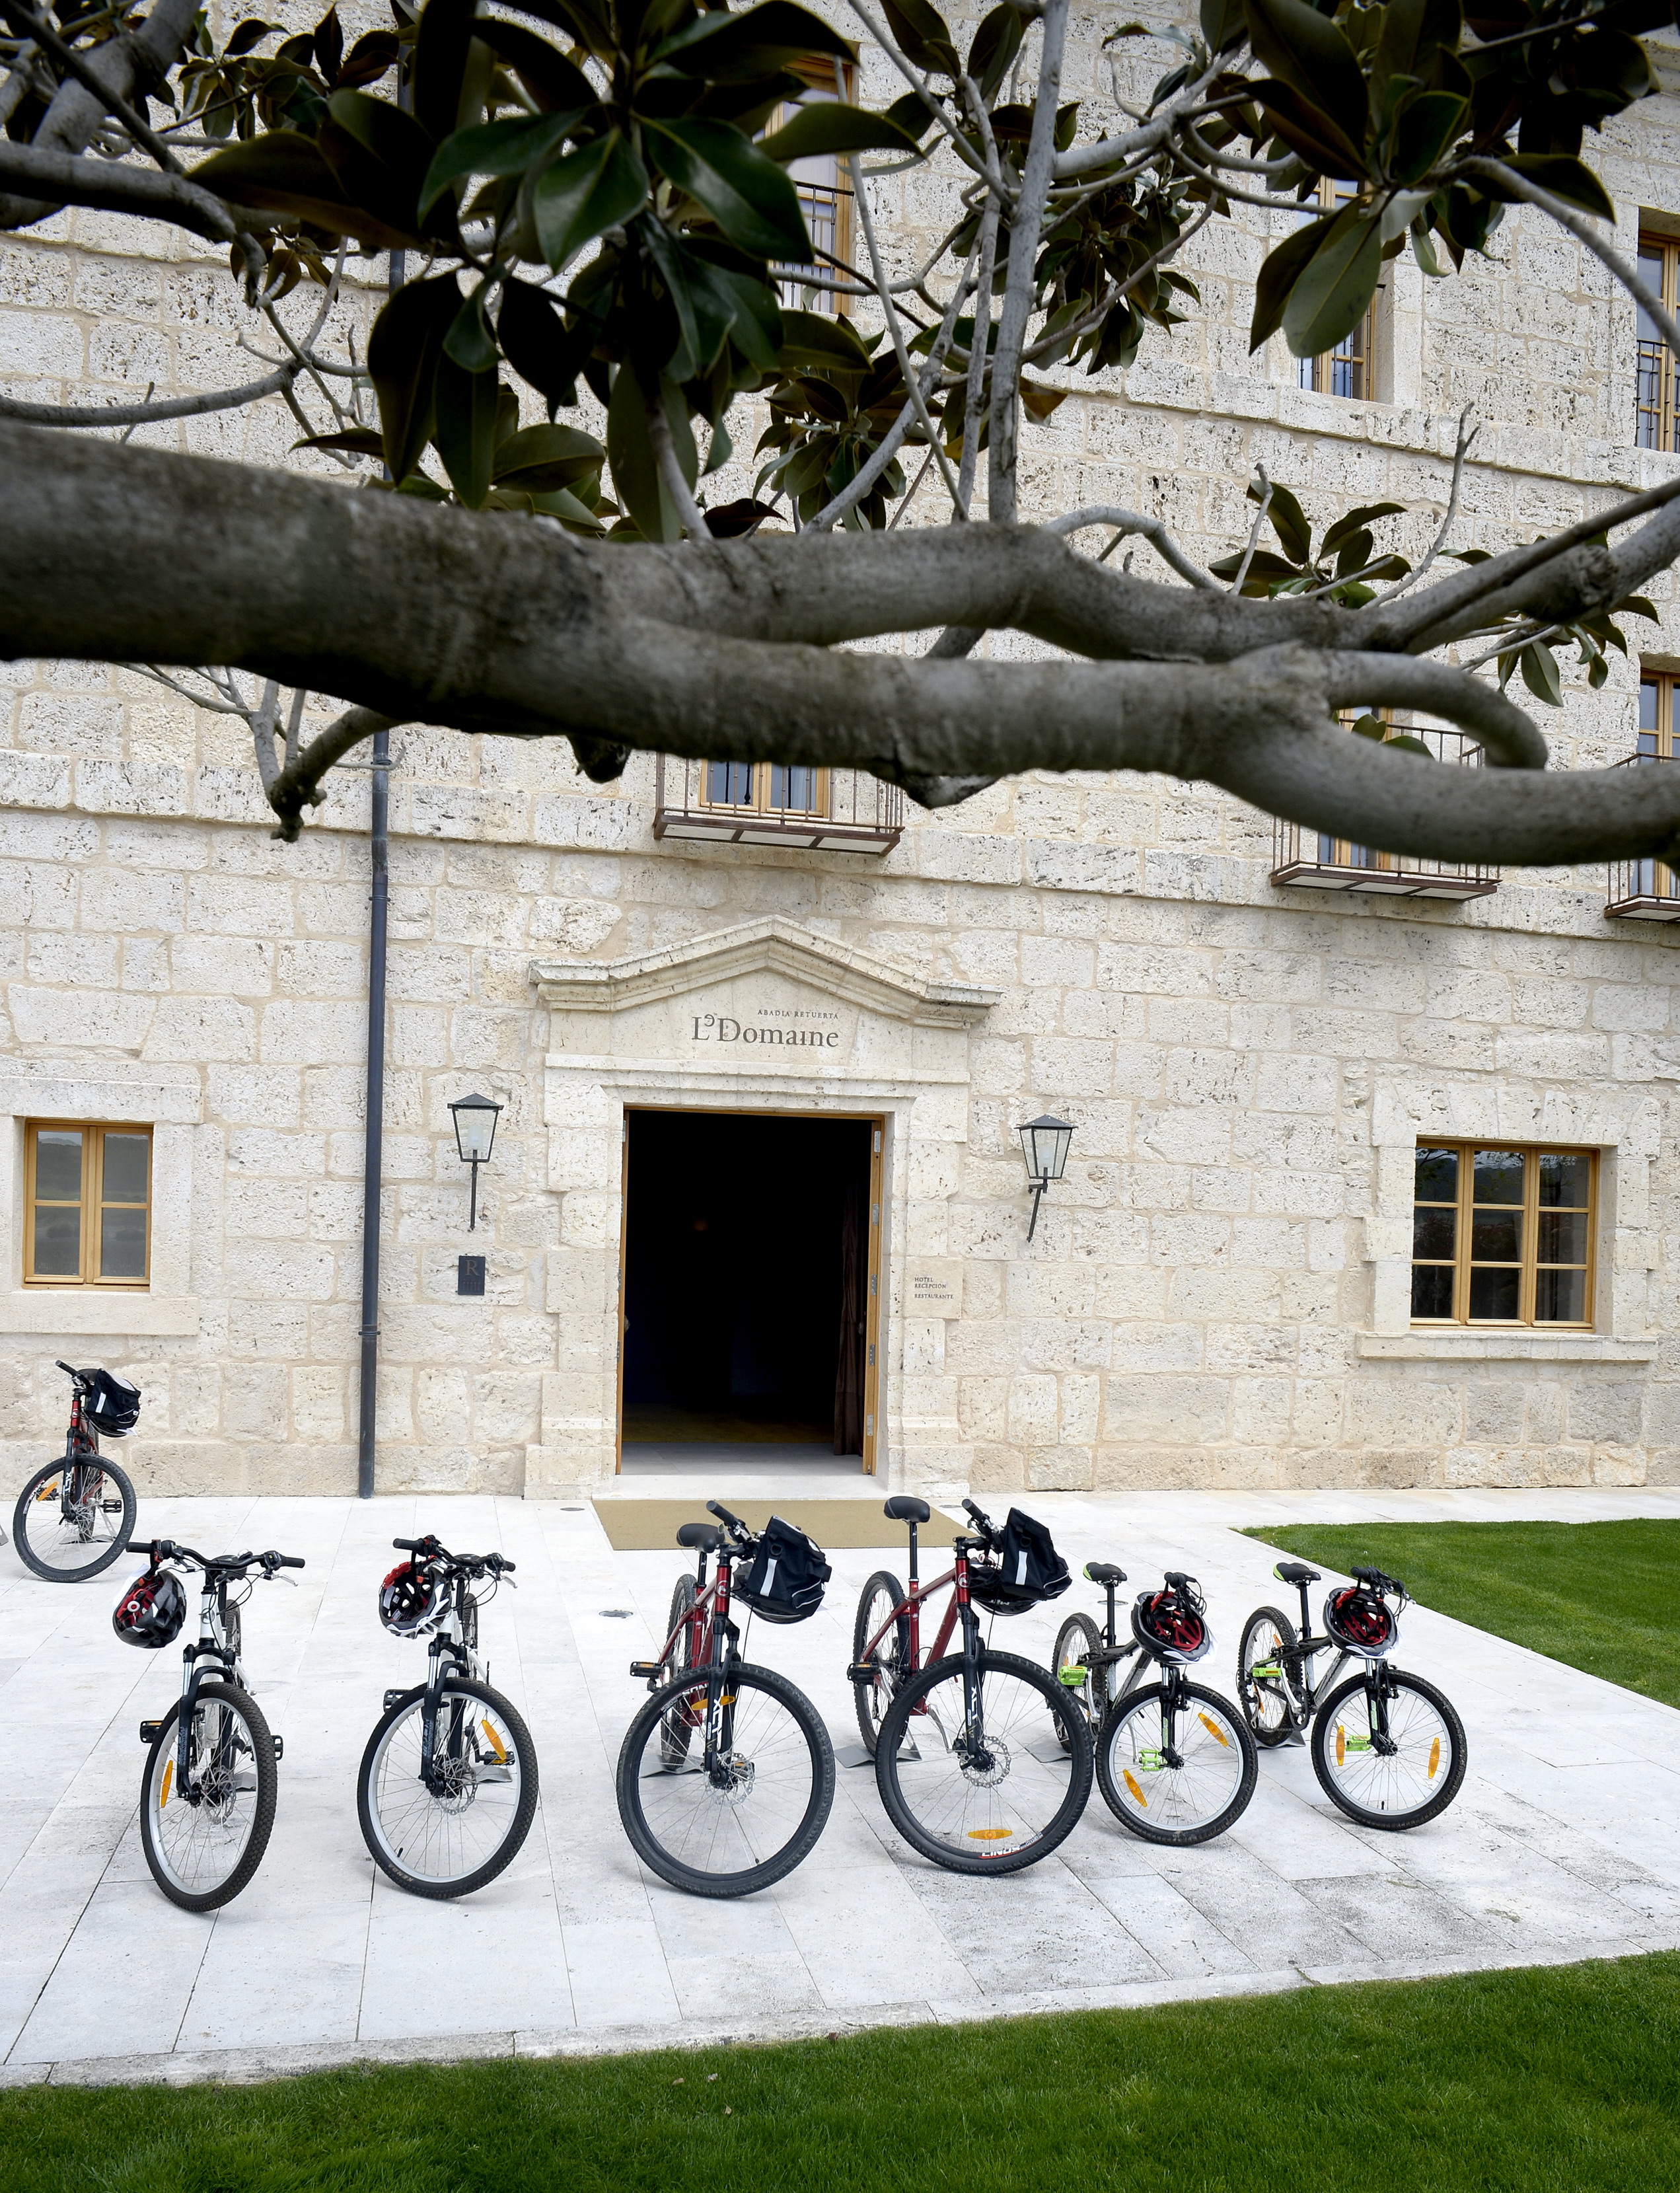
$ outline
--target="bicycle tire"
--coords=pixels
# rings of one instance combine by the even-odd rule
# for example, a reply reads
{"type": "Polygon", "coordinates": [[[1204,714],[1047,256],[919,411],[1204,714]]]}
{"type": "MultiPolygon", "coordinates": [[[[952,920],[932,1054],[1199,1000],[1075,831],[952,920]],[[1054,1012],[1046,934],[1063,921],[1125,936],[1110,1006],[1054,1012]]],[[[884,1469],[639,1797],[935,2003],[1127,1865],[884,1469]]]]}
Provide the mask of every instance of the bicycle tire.
{"type": "MultiPolygon", "coordinates": [[[[140,1815],[142,1847],[154,1881],[166,1898],[184,1910],[199,1913],[219,1909],[237,1896],[249,1881],[260,1863],[271,1835],[277,1799],[277,1773],[273,1737],[260,1709],[247,1692],[226,1681],[207,1681],[199,1686],[195,1704],[195,1719],[220,1704],[238,1715],[244,1724],[255,1784],[252,1821],[237,1858],[226,1873],[200,1889],[191,1887],[180,1865],[161,1847],[163,1817],[172,1801],[180,1803],[174,1789],[179,1721],[175,1710],[165,1716],[151,1743],[142,1775],[140,1815]]],[[[215,1815],[194,1808],[191,1818],[214,1830],[215,1815]]]]}
{"type": "MultiPolygon", "coordinates": [[[[719,1851],[720,1826],[727,1816],[738,1822],[757,1786],[757,1760],[748,1756],[740,1763],[754,1770],[746,1783],[747,1799],[736,1800],[740,1780],[691,1793],[687,1785],[706,1777],[705,1766],[685,1763],[679,1773],[644,1772],[643,1762],[661,1718],[672,1710],[677,1692],[699,1691],[702,1718],[713,1669],[696,1669],[649,1698],[629,1725],[620,1749],[614,1781],[620,1821],[637,1856],[662,1879],[689,1892],[713,1898],[740,1898],[771,1885],[791,1871],[809,1854],[826,1824],[834,1798],[835,1764],[826,1727],[813,1703],[786,1678],[767,1668],[739,1663],[724,1671],[736,1708],[742,1692],[758,1692],[784,1710],[805,1746],[810,1772],[810,1792],[777,1847],[749,1865],[729,1866],[728,1858],[753,1848],[750,1832],[739,1825],[719,1851]],[[682,1811],[672,1806],[670,1824],[661,1818],[666,1841],[649,1820],[643,1791],[662,1788],[678,1791],[682,1811]],[[709,1852],[723,1861],[715,1869],[689,1864],[666,1842],[680,1839],[700,1852],[696,1835],[711,1826],[709,1852]]],[[[797,1782],[790,1781],[791,1795],[783,1804],[784,1817],[800,1802],[797,1782]]],[[[778,1834],[773,1807],[771,1816],[768,1834],[778,1834]]],[[[749,1742],[759,1742],[750,1725],[749,1742]]]]}
{"type": "MultiPolygon", "coordinates": [[[[1097,1784],[1111,1812],[1129,1831],[1158,1845],[1186,1848],[1209,1841],[1226,1831],[1246,1808],[1253,1795],[1258,1775],[1258,1750],[1243,1715],[1211,1689],[1186,1682],[1180,1695],[1214,1743],[1237,1750],[1237,1779],[1229,1798],[1216,1811],[1203,1812],[1177,1826],[1166,1825],[1175,1797],[1182,1818],[1194,1785],[1180,1778],[1146,1794],[1136,1757],[1122,1757],[1132,1724],[1141,1716],[1141,1727],[1168,1698],[1168,1686],[1158,1682],[1138,1689],[1111,1708],[1094,1744],[1097,1784]],[[1161,1807],[1154,1818],[1148,1817],[1153,1806],[1161,1807]]],[[[1174,1774],[1169,1767],[1151,1772],[1174,1774]]],[[[1216,1755],[1199,1747],[1211,1761],[1216,1755]]]]}
{"type": "Polygon", "coordinates": [[[380,1770],[400,1724],[415,1715],[426,1695],[423,1685],[394,1700],[372,1731],[357,1773],[357,1818],[369,1853],[388,1878],[408,1892],[432,1900],[448,1900],[475,1892],[498,1876],[517,1855],[529,1832],[538,1801],[538,1769],[534,1744],[523,1718],[503,1695],[477,1679],[452,1675],[443,1681],[441,1698],[471,1697],[489,1709],[502,1725],[502,1753],[495,1771],[504,1771],[511,1755],[518,1772],[517,1796],[501,1839],[477,1865],[454,1875],[425,1874],[402,1862],[417,1825],[427,1836],[441,1820],[471,1818],[473,1805],[449,1809],[428,1790],[426,1796],[431,1810],[402,1818],[392,1806],[390,1822],[378,1801],[380,1770]]]}
{"type": "MultiPolygon", "coordinates": [[[[946,1774],[929,1793],[923,1810],[936,1811],[951,1797],[972,1806],[972,1813],[940,1834],[923,1824],[904,1789],[903,1768],[920,1763],[919,1740],[930,1726],[942,1732],[946,1725],[936,1707],[918,1716],[917,1711],[942,1685],[962,1679],[963,1655],[950,1655],[921,1671],[900,1689],[883,1722],[875,1756],[877,1788],[892,1824],[913,1849],[947,1870],[972,1875],[1009,1875],[1049,1856],[1075,1827],[1089,1800],[1093,1772],[1091,1733],[1082,1713],[1049,1671],[1020,1657],[986,1650],[979,1656],[983,1709],[986,1678],[1010,1679],[1039,1698],[1048,1712],[1045,1725],[1010,1742],[1012,1710],[1032,1711],[1024,1699],[1006,1708],[1003,1727],[986,1731],[988,1748],[995,1742],[1004,1751],[1003,1773],[993,1781],[980,1778],[996,1772],[996,1750],[976,1772],[962,1764],[956,1771],[968,1789],[990,1795],[1014,1778],[1015,1752],[1058,1778],[1066,1757],[1068,1787],[1042,1825],[1030,1828],[1025,1841],[1002,1816],[1007,1810],[1041,1812],[1052,1792],[1040,1785],[1030,1769],[1022,1770],[1020,1795],[1010,1801],[964,1800],[946,1774]],[[1036,1739],[1058,1749],[1054,1766],[1028,1747],[1036,1739]],[[900,1757],[908,1736],[912,1750],[900,1757]],[[980,1842],[980,1852],[962,1846],[980,1842]]],[[[955,1756],[947,1740],[944,1755],[955,1756]]]]}
{"type": "MultiPolygon", "coordinates": [[[[1397,1692],[1415,1693],[1438,1719],[1452,1743],[1452,1756],[1444,1776],[1425,1749],[1421,1769],[1431,1794],[1423,1803],[1407,1807],[1394,1806],[1374,1807],[1359,1802],[1351,1794],[1339,1788],[1328,1756],[1333,1731],[1345,1727],[1344,1709],[1352,1694],[1365,1692],[1367,1678],[1363,1673],[1349,1679],[1325,1700],[1314,1720],[1311,1739],[1312,1762],[1321,1786],[1339,1808],[1360,1824],[1380,1830],[1400,1831],[1427,1823],[1444,1810],[1459,1793],[1467,1766],[1467,1744],[1461,1720],[1446,1696],[1423,1678],[1397,1669],[1387,1671],[1397,1692]]],[[[1403,1769],[1389,1770],[1389,1787],[1397,1785],[1403,1769]]]]}
{"type": "MultiPolygon", "coordinates": [[[[693,1731],[691,1724],[682,1715],[671,1715],[661,1729],[661,1764],[674,1771],[686,1756],[693,1731]]],[[[673,1589],[666,1623],[666,1637],[668,1640],[698,1596],[694,1579],[686,1575],[680,1577],[673,1589]]],[[[677,1649],[677,1672],[686,1673],[692,1664],[692,1635],[686,1630],[677,1649]]]]}
{"type": "MultiPolygon", "coordinates": [[[[910,1631],[908,1617],[901,1617],[894,1626],[890,1649],[884,1662],[877,1661],[877,1674],[871,1682],[853,1683],[854,1708],[862,1743],[871,1757],[875,1755],[880,1724],[889,1707],[894,1693],[910,1669],[910,1631]]],[[[852,1665],[862,1665],[869,1641],[893,1606],[904,1603],[906,1589],[890,1572],[876,1572],[863,1586],[854,1621],[852,1665]],[[871,1616],[871,1606],[883,1597],[886,1604],[881,1613],[871,1616]]]]}
{"type": "Polygon", "coordinates": [[[1087,1614],[1075,1612],[1066,1619],[1058,1633],[1051,1660],[1052,1671],[1061,1686],[1080,1698],[1092,1729],[1100,1727],[1108,1709],[1108,1666],[1089,1666],[1079,1671],[1083,1680],[1077,1683],[1065,1681],[1065,1674],[1071,1675],[1081,1660],[1104,1650],[1104,1641],[1096,1623],[1087,1614]]]}
{"type": "MultiPolygon", "coordinates": [[[[47,1582],[83,1582],[103,1572],[123,1555],[134,1532],[138,1504],[134,1488],[125,1472],[101,1455],[94,1463],[80,1466],[97,1469],[116,1488],[121,1497],[121,1520],[113,1526],[114,1535],[96,1557],[74,1566],[43,1558],[30,1541],[30,1529],[34,1519],[31,1508],[47,1505],[47,1488],[71,1466],[61,1459],[43,1466],[31,1475],[20,1493],[14,1509],[13,1536],[18,1555],[32,1572],[47,1582]]],[[[62,1509],[54,1503],[61,1526],[62,1509]]],[[[89,1538],[80,1542],[90,1545],[100,1543],[89,1538]]]]}
{"type": "Polygon", "coordinates": [[[1288,1616],[1270,1606],[1258,1608],[1248,1618],[1240,1639],[1236,1692],[1249,1730],[1258,1747],[1269,1749],[1287,1742],[1294,1729],[1293,1709],[1297,1692],[1288,1674],[1288,1661],[1281,1663],[1285,1670],[1280,1681],[1265,1678],[1257,1683],[1249,1672],[1254,1664],[1268,1664],[1275,1656],[1257,1635],[1266,1625],[1276,1630],[1281,1647],[1291,1650],[1298,1642],[1297,1633],[1288,1616]]]}

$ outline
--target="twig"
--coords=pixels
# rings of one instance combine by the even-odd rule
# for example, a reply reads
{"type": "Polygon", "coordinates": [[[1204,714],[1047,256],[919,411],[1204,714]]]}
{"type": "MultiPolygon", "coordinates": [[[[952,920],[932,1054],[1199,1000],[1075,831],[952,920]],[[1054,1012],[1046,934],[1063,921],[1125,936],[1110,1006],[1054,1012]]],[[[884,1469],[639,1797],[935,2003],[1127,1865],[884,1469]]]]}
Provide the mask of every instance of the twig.
{"type": "Polygon", "coordinates": [[[261,380],[226,390],[146,403],[98,406],[56,406],[33,404],[0,397],[0,415],[28,424],[61,427],[136,427],[237,408],[289,388],[300,366],[289,363],[261,380]]]}
{"type": "Polygon", "coordinates": [[[933,466],[933,452],[930,449],[907,492],[901,497],[886,530],[889,531],[896,529],[910,508],[933,466]]]}
{"type": "Polygon", "coordinates": [[[657,397],[647,408],[649,439],[655,454],[661,484],[675,507],[684,531],[689,538],[704,541],[712,538],[706,515],[696,501],[678,461],[670,423],[657,397]]]}
{"type": "Polygon", "coordinates": [[[1230,592],[1239,596],[1258,546],[1262,526],[1268,514],[1272,495],[1272,487],[1264,467],[1256,465],[1256,476],[1263,490],[1259,506],[1242,559],[1231,583],[1230,592]]]}
{"type": "Polygon", "coordinates": [[[1479,425],[1471,427],[1471,407],[1467,404],[1460,415],[1458,427],[1449,504],[1440,526],[1427,553],[1414,570],[1403,575],[1377,596],[1379,604],[1386,604],[1397,598],[1420,581],[1440,555],[1455,519],[1460,501],[1465,467],[1469,449],[1480,432],[1479,425]]]}
{"type": "Polygon", "coordinates": [[[1146,539],[1172,569],[1194,586],[1205,591],[1223,592],[1217,581],[1190,559],[1173,539],[1163,521],[1117,507],[1090,505],[1049,521],[1043,529],[1048,535],[1067,535],[1090,526],[1101,525],[1115,528],[1115,538],[1104,552],[1106,557],[1121,538],[1137,534],[1146,539]]]}
{"type": "Polygon", "coordinates": [[[1035,273],[1045,209],[1055,161],[1054,135],[1069,0],[1046,0],[1043,19],[1038,83],[1020,189],[1011,213],[1006,283],[991,370],[991,397],[989,427],[988,512],[992,523],[1012,524],[1017,517],[1017,468],[1020,383],[1027,324],[1034,301],[1035,273]]]}

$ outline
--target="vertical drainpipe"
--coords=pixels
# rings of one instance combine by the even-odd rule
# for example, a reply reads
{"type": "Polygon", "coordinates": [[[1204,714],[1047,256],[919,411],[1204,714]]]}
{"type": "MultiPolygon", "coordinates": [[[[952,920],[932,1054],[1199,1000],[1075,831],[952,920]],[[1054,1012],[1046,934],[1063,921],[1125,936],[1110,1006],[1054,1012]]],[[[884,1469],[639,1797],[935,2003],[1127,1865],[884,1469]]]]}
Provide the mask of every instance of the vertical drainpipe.
{"type": "MultiPolygon", "coordinates": [[[[375,1476],[383,1114],[388,893],[388,814],[389,732],[382,730],[374,736],[371,768],[369,955],[365,1102],[364,1212],[360,1348],[357,1496],[364,1500],[373,1497],[375,1476]]],[[[389,289],[394,292],[405,278],[405,254],[393,250],[390,259],[389,289]]]]}

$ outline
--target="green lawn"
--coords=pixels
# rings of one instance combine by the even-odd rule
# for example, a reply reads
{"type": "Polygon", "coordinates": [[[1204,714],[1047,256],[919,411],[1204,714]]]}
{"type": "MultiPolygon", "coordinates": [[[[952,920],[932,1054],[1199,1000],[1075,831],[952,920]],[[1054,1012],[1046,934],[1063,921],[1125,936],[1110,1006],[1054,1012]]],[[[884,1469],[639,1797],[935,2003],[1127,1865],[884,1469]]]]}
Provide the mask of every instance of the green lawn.
{"type": "MultiPolygon", "coordinates": [[[[294,2189],[378,2189],[378,2193],[1062,2193],[1092,2186],[1165,2193],[1346,2193],[1351,2185],[1502,2193],[1620,2193],[1680,2186],[1680,1954],[1617,1962],[1303,1991],[1285,1996],[868,2036],[840,2041],[613,2058],[323,2074],[257,2087],[25,2089],[0,2093],[0,2164],[8,2193],[294,2193],[294,2189]]],[[[494,1967],[459,1978],[494,1991],[494,1967]]]]}
{"type": "MultiPolygon", "coordinates": [[[[1634,1520],[1572,1525],[1554,1522],[1310,1525],[1253,1530],[1244,1533],[1344,1576],[1357,1566],[1374,1566],[1402,1579],[1420,1604],[1671,1705],[1680,1706],[1680,1520],[1634,1520]]],[[[1295,1618],[1299,1597],[1280,1588],[1279,1606],[1295,1618]]]]}

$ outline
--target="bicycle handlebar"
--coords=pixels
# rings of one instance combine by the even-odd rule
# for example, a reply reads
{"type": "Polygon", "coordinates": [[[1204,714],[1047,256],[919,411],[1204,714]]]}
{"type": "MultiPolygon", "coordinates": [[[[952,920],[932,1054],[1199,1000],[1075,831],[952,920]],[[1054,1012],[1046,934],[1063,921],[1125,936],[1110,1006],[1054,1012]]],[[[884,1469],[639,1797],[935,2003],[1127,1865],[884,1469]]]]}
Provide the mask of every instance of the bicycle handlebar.
{"type": "Polygon", "coordinates": [[[708,1501],[706,1504],[707,1511],[716,1516],[727,1526],[738,1543],[750,1543],[755,1536],[750,1526],[717,1501],[708,1501]]]}
{"type": "Polygon", "coordinates": [[[286,1556],[271,1549],[260,1554],[250,1550],[238,1555],[208,1556],[166,1538],[150,1541],[130,1541],[125,1545],[127,1553],[145,1555],[152,1564],[173,1560],[195,1564],[209,1573],[217,1572],[228,1573],[243,1572],[254,1565],[261,1566],[270,1577],[281,1568],[303,1568],[307,1565],[303,1558],[286,1556]]]}
{"type": "Polygon", "coordinates": [[[964,1510],[974,1522],[983,1537],[988,1549],[996,1548],[999,1536],[997,1527],[987,1515],[970,1498],[965,1498],[962,1504],[964,1510]]]}
{"type": "Polygon", "coordinates": [[[434,1535],[420,1539],[393,1538],[392,1547],[470,1573],[489,1572],[496,1577],[514,1572],[517,1564],[496,1552],[481,1555],[450,1554],[434,1535]]]}

